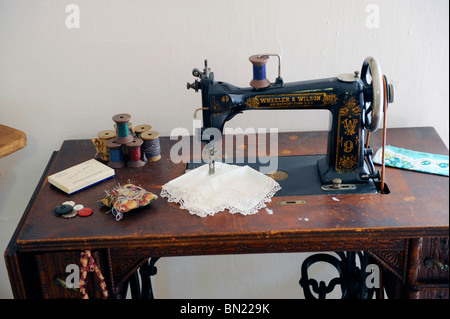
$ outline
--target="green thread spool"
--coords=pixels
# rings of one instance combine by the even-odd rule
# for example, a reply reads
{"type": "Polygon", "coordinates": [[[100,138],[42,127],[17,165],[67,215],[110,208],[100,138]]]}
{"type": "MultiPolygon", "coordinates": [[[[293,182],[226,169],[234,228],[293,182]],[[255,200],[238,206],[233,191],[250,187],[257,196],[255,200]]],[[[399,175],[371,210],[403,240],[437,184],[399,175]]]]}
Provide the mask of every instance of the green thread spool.
{"type": "Polygon", "coordinates": [[[115,115],[112,119],[116,124],[117,131],[117,135],[116,142],[120,144],[125,144],[129,143],[133,141],[133,137],[130,133],[129,126],[129,122],[131,118],[131,115],[124,113],[123,113],[115,115]]]}
{"type": "Polygon", "coordinates": [[[118,136],[121,137],[127,137],[128,135],[129,130],[128,123],[124,123],[123,125],[119,125],[117,126],[118,130],[118,136]]]}

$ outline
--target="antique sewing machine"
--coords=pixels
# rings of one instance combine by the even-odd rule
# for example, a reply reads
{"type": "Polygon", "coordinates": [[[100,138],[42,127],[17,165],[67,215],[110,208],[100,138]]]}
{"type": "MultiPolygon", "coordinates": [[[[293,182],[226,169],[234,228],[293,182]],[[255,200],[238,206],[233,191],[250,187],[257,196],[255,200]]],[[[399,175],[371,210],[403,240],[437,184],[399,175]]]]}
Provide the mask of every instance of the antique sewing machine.
{"type": "MultiPolygon", "coordinates": [[[[200,79],[187,85],[187,89],[201,90],[203,106],[195,111],[202,111],[203,125],[201,132],[202,141],[210,142],[212,137],[205,133],[209,127],[215,128],[223,132],[224,124],[238,114],[248,110],[290,110],[325,109],[331,112],[331,129],[328,136],[327,155],[279,157],[279,170],[286,173],[287,178],[279,183],[283,188],[278,195],[298,195],[323,192],[342,193],[364,193],[377,192],[376,183],[380,181],[380,173],[375,171],[371,158],[372,150],[365,144],[367,132],[377,131],[383,111],[394,98],[394,89],[382,73],[380,66],[375,58],[369,57],[364,60],[361,71],[350,74],[341,74],[336,77],[314,80],[284,83],[280,75],[281,65],[281,56],[274,54],[252,55],[249,59],[253,66],[253,77],[248,88],[241,88],[225,82],[216,81],[205,60],[204,71],[195,68],[192,73],[200,79]],[[271,55],[278,57],[278,76],[273,84],[266,77],[266,63],[271,55]]],[[[210,171],[214,172],[213,161],[210,171]]]]}

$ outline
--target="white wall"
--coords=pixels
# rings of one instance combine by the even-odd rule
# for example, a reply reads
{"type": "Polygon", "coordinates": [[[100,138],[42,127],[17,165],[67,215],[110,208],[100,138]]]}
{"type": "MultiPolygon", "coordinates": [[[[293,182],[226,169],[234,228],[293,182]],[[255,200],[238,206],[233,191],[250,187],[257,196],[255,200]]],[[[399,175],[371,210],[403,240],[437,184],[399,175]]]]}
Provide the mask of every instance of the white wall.
{"type": "MultiPolygon", "coordinates": [[[[191,69],[202,66],[206,57],[217,79],[247,87],[252,73],[248,57],[255,53],[276,52],[283,56],[282,76],[286,82],[334,76],[360,69],[365,57],[371,55],[378,58],[383,71],[396,86],[396,101],[389,108],[388,127],[434,126],[447,145],[449,141],[448,118],[449,4],[448,0],[367,0],[301,0],[175,1],[137,0],[131,1],[57,0],[14,1],[0,0],[0,123],[23,130],[27,134],[28,144],[26,148],[0,160],[0,247],[4,251],[53,150],[57,150],[65,139],[94,138],[99,131],[111,128],[111,116],[124,111],[132,115],[135,123],[149,123],[163,135],[168,135],[175,126],[191,129],[193,110],[201,105],[200,95],[185,88],[186,81],[193,81],[191,69]],[[66,6],[73,3],[80,7],[80,29],[66,28],[66,6]],[[373,29],[366,21],[374,14],[371,4],[379,9],[379,25],[373,29]]],[[[306,254],[281,254],[248,256],[186,257],[161,260],[158,264],[159,276],[155,279],[156,297],[276,297],[295,298],[303,295],[298,284],[301,263],[306,254]]],[[[270,116],[263,112],[248,112],[233,119],[228,125],[232,127],[278,127],[280,131],[327,129],[328,122],[321,112],[270,111],[270,116]]],[[[3,259],[0,263],[0,298],[8,298],[12,296],[3,259]]],[[[273,80],[277,74],[275,60],[268,65],[268,78],[273,80]]]]}

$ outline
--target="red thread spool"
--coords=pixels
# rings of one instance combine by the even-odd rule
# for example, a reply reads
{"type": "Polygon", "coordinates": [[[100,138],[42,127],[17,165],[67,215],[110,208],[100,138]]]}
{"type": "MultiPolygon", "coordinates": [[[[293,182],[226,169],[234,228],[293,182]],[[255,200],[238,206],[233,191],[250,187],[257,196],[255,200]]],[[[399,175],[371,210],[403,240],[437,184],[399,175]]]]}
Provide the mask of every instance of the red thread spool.
{"type": "Polygon", "coordinates": [[[130,159],[127,163],[127,166],[130,167],[134,168],[141,167],[146,164],[145,163],[145,162],[141,160],[141,150],[140,148],[143,142],[144,141],[140,138],[135,138],[130,142],[126,144],[126,145],[129,151],[130,159]]]}

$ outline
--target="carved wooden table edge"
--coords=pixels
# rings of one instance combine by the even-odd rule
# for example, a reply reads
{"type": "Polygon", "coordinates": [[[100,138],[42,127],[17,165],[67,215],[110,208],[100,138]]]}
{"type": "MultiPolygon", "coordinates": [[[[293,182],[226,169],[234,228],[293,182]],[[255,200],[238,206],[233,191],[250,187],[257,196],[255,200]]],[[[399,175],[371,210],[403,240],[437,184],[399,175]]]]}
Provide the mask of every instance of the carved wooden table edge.
{"type": "Polygon", "coordinates": [[[365,232],[366,238],[362,237],[360,232],[357,236],[350,232],[336,233],[333,238],[313,232],[302,234],[296,233],[290,234],[284,233],[277,236],[266,236],[260,233],[232,238],[228,235],[208,237],[198,237],[194,238],[180,237],[161,239],[150,237],[146,237],[128,242],[127,238],[104,240],[94,238],[83,241],[72,241],[68,239],[64,241],[37,241],[33,244],[32,240],[23,245],[18,242],[16,247],[23,252],[30,252],[43,250],[47,251],[95,249],[114,248],[126,247],[131,248],[151,247],[152,254],[160,256],[185,256],[195,252],[207,255],[240,253],[283,252],[309,252],[313,251],[340,250],[349,247],[357,250],[372,249],[397,249],[404,240],[412,238],[413,229],[409,233],[403,233],[397,237],[391,235],[389,239],[382,235],[377,236],[369,232],[365,232]],[[95,240],[96,244],[90,244],[89,240],[95,240]],[[314,240],[309,239],[314,236],[314,240]],[[125,247],[123,242],[127,242],[125,247]]]}

